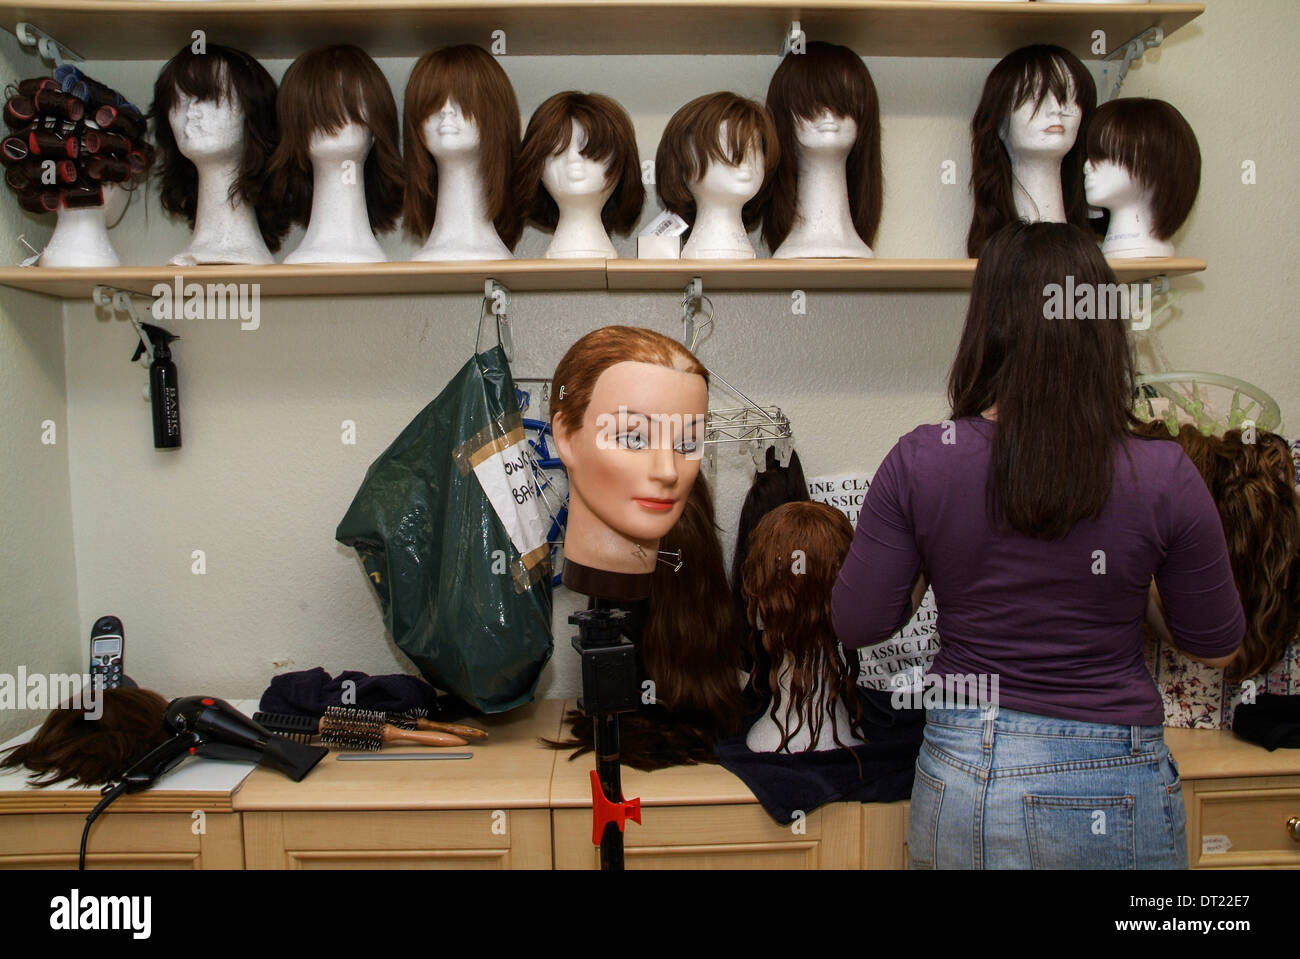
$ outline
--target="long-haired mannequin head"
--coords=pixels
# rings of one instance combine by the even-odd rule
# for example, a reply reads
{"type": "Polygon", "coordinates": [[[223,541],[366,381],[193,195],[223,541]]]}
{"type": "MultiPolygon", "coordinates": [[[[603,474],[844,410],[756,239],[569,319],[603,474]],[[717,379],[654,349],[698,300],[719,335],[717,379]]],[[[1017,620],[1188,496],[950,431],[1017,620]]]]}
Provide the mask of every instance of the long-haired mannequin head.
{"type": "Polygon", "coordinates": [[[1046,44],[1023,47],[1005,56],[989,74],[971,124],[973,214],[967,241],[968,256],[978,257],[988,237],[1007,224],[1022,218],[1017,205],[1018,188],[1013,170],[1012,154],[1049,157],[1054,165],[1059,154],[1059,183],[1065,221],[1084,228],[1088,226],[1082,174],[1088,126],[1096,105],[1096,85],[1083,63],[1066,49],[1046,44]],[[1059,108],[1060,117],[1044,115],[1059,108]]]}
{"type": "Polygon", "coordinates": [[[155,83],[153,101],[150,110],[158,152],[162,207],[170,213],[185,218],[192,230],[195,226],[198,196],[198,173],[195,161],[181,152],[173,127],[185,102],[208,104],[214,122],[231,124],[230,130],[213,130],[213,136],[186,146],[192,153],[221,148],[224,142],[237,144],[237,172],[229,190],[229,199],[254,207],[261,236],[270,252],[277,251],[290,225],[289,212],[265,192],[265,177],[278,137],[275,82],[258,61],[242,51],[210,43],[203,54],[194,53],[189,45],[183,48],[164,66],[155,83]]]}
{"type": "Polygon", "coordinates": [[[1167,242],[1182,225],[1193,207],[1200,186],[1201,156],[1196,136],[1183,116],[1170,103],[1150,98],[1119,98],[1099,106],[1087,130],[1087,161],[1084,180],[1089,204],[1112,209],[1124,203],[1141,203],[1148,213],[1148,230],[1153,238],[1167,242]],[[1115,187],[1127,178],[1143,197],[1117,196],[1115,187]]]}
{"type": "Polygon", "coordinates": [[[719,92],[698,97],[680,108],[669,121],[660,140],[656,155],[656,189],[663,207],[693,224],[697,213],[697,191],[713,166],[740,167],[749,156],[754,159],[761,179],[742,209],[742,220],[746,229],[751,229],[759,220],[773,174],[780,158],[779,143],[771,116],[761,104],[728,92],[719,92]]]}
{"type": "Polygon", "coordinates": [[[707,369],[681,344],[652,330],[613,325],[592,331],[573,344],[557,366],[553,380],[551,408],[553,437],[569,478],[570,512],[565,541],[565,557],[583,566],[615,573],[647,574],[654,568],[659,540],[680,518],[690,489],[699,471],[708,391],[707,369]]]}
{"type": "Polygon", "coordinates": [[[458,45],[435,50],[421,57],[412,70],[406,86],[403,123],[403,147],[406,170],[406,184],[403,208],[404,228],[417,239],[424,240],[434,227],[438,193],[438,166],[426,139],[426,124],[452,100],[467,125],[466,147],[476,149],[487,215],[505,246],[513,248],[523,227],[511,201],[513,172],[520,145],[520,124],[518,104],[510,81],[494,57],[475,45],[458,45]],[[471,146],[470,126],[478,139],[471,146]]]}
{"type": "Polygon", "coordinates": [[[633,126],[627,112],[615,101],[603,95],[566,91],[548,98],[536,109],[527,126],[516,170],[516,205],[521,214],[546,229],[554,229],[561,214],[554,195],[546,182],[548,170],[575,147],[578,154],[597,168],[587,171],[595,181],[598,172],[605,176],[600,185],[572,184],[570,188],[605,195],[599,214],[606,231],[625,235],[635,227],[640,216],[645,196],[633,126]],[[580,129],[584,140],[580,147],[574,143],[575,122],[580,129]]]}
{"type": "Polygon", "coordinates": [[[1127,338],[1127,321],[1119,315],[1072,319],[1047,318],[1047,293],[1051,287],[1063,288],[1072,275],[1075,289],[1106,290],[1116,284],[1115,276],[1089,234],[1071,224],[1015,222],[991,236],[976,268],[965,325],[948,380],[953,419],[978,416],[996,405],[988,488],[990,512],[1023,534],[1051,539],[1065,535],[1079,519],[1100,512],[1113,485],[1111,467],[1114,443],[1129,432],[1135,372],[1127,338]]]}
{"type": "Polygon", "coordinates": [[[844,141],[849,206],[855,231],[865,244],[873,246],[881,217],[883,191],[879,100],[874,83],[862,59],[847,47],[819,41],[808,42],[804,54],[787,53],[771,79],[766,99],[780,146],[780,162],[776,168],[770,198],[764,213],[763,238],[771,250],[776,251],[796,223],[801,154],[806,150],[823,148],[844,141]],[[826,116],[842,121],[851,121],[854,128],[820,135],[814,126],[826,116]]]}
{"type": "MultiPolygon", "coordinates": [[[[832,506],[814,502],[785,503],[766,515],[754,530],[743,571],[743,591],[751,634],[758,633],[772,663],[768,681],[774,698],[766,715],[779,727],[780,743],[774,751],[783,751],[802,730],[808,737],[806,748],[814,748],[823,737],[823,729],[839,703],[856,722],[860,712],[855,688],[858,663],[856,654],[842,655],[831,622],[831,591],[850,546],[854,530],[845,516],[832,506]],[[789,689],[789,702],[783,701],[782,688],[789,689]]],[[[837,725],[831,722],[832,742],[843,745],[837,725]]]]}
{"type": "Polygon", "coordinates": [[[404,175],[396,104],[387,80],[369,55],[352,44],[315,49],[297,58],[283,76],[277,100],[280,139],[270,163],[271,186],[295,222],[305,224],[310,216],[313,191],[312,143],[344,133],[351,124],[361,128],[372,138],[363,166],[366,205],[371,229],[382,232],[394,228],[401,211],[404,175]]]}

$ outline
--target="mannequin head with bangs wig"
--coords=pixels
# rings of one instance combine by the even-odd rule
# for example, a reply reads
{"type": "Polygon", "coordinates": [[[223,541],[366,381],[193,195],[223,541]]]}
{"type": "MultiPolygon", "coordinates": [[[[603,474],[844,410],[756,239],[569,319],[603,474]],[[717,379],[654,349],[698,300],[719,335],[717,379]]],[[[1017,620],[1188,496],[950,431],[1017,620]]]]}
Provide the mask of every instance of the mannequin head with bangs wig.
{"type": "Polygon", "coordinates": [[[279,137],[276,108],[277,86],[265,68],[248,53],[211,43],[201,55],[187,45],[168,61],[156,80],[150,113],[158,150],[156,167],[161,177],[161,203],[165,211],[184,218],[194,230],[198,203],[198,172],[194,162],[181,153],[169,118],[184,96],[202,102],[231,105],[242,115],[241,155],[229,193],[231,204],[243,203],[255,209],[257,226],[269,251],[277,251],[290,226],[289,212],[266,189],[267,170],[279,137]]]}
{"type": "Polygon", "coordinates": [[[280,139],[270,163],[270,186],[295,223],[306,224],[311,214],[313,169],[311,155],[313,138],[337,135],[352,123],[366,129],[373,140],[364,161],[364,190],[371,229],[381,232],[393,229],[401,212],[404,174],[400,149],[400,133],[396,104],[389,84],[371,57],[357,46],[339,45],[316,49],[296,58],[283,76],[277,102],[280,139]]]}
{"type": "Polygon", "coordinates": [[[578,152],[584,158],[604,168],[606,179],[599,192],[607,197],[600,208],[600,219],[607,232],[625,235],[635,228],[641,214],[645,195],[634,131],[630,117],[618,103],[607,96],[567,91],[551,96],[536,109],[527,126],[517,165],[515,182],[516,206],[521,216],[548,230],[554,230],[561,215],[556,200],[544,185],[547,163],[571,150],[577,125],[585,141],[578,152]]]}
{"type": "Polygon", "coordinates": [[[772,77],[766,99],[780,146],[780,162],[775,171],[770,198],[764,213],[763,238],[770,250],[777,251],[796,221],[801,152],[798,133],[800,122],[811,124],[826,112],[837,118],[852,120],[857,128],[846,161],[849,208],[855,230],[865,244],[873,246],[881,218],[883,190],[879,99],[871,75],[860,57],[847,47],[820,41],[808,42],[804,54],[787,53],[772,77]]]}
{"type": "Polygon", "coordinates": [[[989,237],[1003,226],[1021,219],[1016,200],[1017,190],[1024,192],[1023,185],[1017,185],[1007,141],[1011,137],[1013,121],[1031,104],[1036,117],[1050,98],[1079,123],[1058,167],[1065,222],[1087,229],[1088,223],[1083,174],[1087,132],[1096,104],[1096,85],[1086,66],[1065,48],[1051,45],[1033,45],[1017,49],[1002,59],[989,74],[971,124],[973,214],[967,238],[967,255],[977,258],[989,237]]]}
{"type": "Polygon", "coordinates": [[[741,165],[754,152],[761,178],[757,191],[743,206],[741,216],[745,229],[752,229],[759,221],[780,156],[779,140],[771,116],[763,105],[730,92],[718,92],[696,98],[679,109],[670,120],[659,142],[655,166],[656,189],[663,207],[694,225],[697,213],[695,189],[705,177],[711,164],[736,167],[741,165]]]}
{"type": "Polygon", "coordinates": [[[493,56],[475,45],[458,45],[432,51],[419,59],[413,68],[404,93],[403,147],[406,176],[403,212],[404,230],[422,242],[432,232],[437,208],[439,178],[437,162],[426,143],[424,133],[426,123],[451,101],[459,107],[465,121],[476,128],[478,140],[478,168],[483,188],[486,213],[502,242],[513,250],[523,226],[512,201],[513,174],[520,147],[520,117],[518,104],[509,78],[493,56]]]}

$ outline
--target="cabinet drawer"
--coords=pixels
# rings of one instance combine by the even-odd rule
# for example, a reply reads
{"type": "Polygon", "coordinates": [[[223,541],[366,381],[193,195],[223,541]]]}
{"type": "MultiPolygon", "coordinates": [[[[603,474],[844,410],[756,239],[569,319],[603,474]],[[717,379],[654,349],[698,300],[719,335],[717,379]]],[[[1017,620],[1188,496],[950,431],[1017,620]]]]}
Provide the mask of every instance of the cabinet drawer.
{"type": "MultiPolygon", "coordinates": [[[[130,869],[239,869],[243,867],[242,835],[238,813],[205,813],[202,817],[181,813],[116,813],[110,810],[93,823],[87,844],[87,868],[130,869]]],[[[35,813],[0,816],[0,869],[76,869],[86,815],[78,813],[35,813]]]]}
{"type": "Polygon", "coordinates": [[[1293,777],[1211,780],[1184,784],[1188,815],[1189,865],[1195,868],[1261,867],[1300,868],[1300,842],[1293,838],[1287,826],[1289,818],[1300,817],[1300,779],[1293,777]]]}

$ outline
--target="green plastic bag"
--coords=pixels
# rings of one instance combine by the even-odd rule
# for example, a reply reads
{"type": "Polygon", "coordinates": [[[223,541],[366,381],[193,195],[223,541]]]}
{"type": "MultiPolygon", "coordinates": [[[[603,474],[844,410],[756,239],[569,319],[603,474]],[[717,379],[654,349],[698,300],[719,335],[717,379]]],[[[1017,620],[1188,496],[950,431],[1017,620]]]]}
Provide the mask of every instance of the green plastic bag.
{"type": "Polygon", "coordinates": [[[469,359],[436,399],[424,408],[372,465],[336,533],[337,541],[354,548],[378,597],[392,638],[433,686],[452,693],[484,713],[502,712],[532,701],[540,674],[552,654],[550,561],[543,518],[536,494],[534,461],[527,445],[506,354],[500,345],[469,359]]]}

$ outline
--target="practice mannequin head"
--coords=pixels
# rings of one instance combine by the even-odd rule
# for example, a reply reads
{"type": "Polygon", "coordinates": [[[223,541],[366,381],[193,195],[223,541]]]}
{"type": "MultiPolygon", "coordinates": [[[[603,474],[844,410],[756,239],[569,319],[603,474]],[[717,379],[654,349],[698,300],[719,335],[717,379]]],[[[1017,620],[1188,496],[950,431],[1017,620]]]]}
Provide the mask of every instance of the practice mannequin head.
{"type": "Polygon", "coordinates": [[[195,162],[229,157],[238,167],[229,197],[254,207],[259,229],[269,250],[276,251],[290,226],[289,211],[266,192],[266,172],[279,137],[276,110],[276,84],[262,65],[249,54],[211,43],[202,54],[194,53],[189,45],[181,49],[164,67],[156,80],[151,108],[161,179],[161,204],[167,212],[184,217],[193,230],[197,208],[198,174],[195,162]]]}
{"type": "Polygon", "coordinates": [[[1124,173],[1136,189],[1149,196],[1153,237],[1167,241],[1182,226],[1191,210],[1200,187],[1201,157],[1198,142],[1189,124],[1174,107],[1163,101],[1146,98],[1121,98],[1099,105],[1087,131],[1087,199],[1092,205],[1112,209],[1132,198],[1119,192],[1126,186],[1124,173]]]}
{"type": "Polygon", "coordinates": [[[396,104],[387,80],[369,55],[354,45],[340,45],[316,49],[296,58],[283,76],[277,100],[280,140],[269,166],[274,192],[288,208],[295,222],[306,224],[311,213],[313,157],[342,159],[364,150],[364,182],[370,226],[380,232],[394,228],[401,211],[404,175],[396,104]]]}
{"type": "Polygon", "coordinates": [[[790,713],[796,724],[810,729],[812,742],[819,740],[822,722],[834,701],[841,700],[853,718],[859,714],[856,692],[857,655],[842,656],[832,625],[831,592],[852,542],[853,527],[845,516],[831,505],[813,502],[790,502],[777,507],[760,521],[749,540],[749,551],[743,567],[743,593],[751,632],[758,632],[761,621],[761,641],[771,659],[771,674],[766,679],[774,697],[769,713],[781,728],[782,740],[777,752],[785,749],[796,729],[782,725],[781,685],[777,680],[782,671],[789,669],[790,713]]]}
{"type": "Polygon", "coordinates": [[[967,241],[968,256],[977,257],[991,233],[1020,218],[1016,206],[1011,156],[1060,158],[1061,187],[1067,221],[1081,227],[1088,227],[1082,175],[1087,129],[1096,105],[1096,85],[1084,64],[1066,49],[1048,44],[1023,47],[1004,57],[989,75],[971,124],[973,215],[967,241]]]}
{"type": "Polygon", "coordinates": [[[613,572],[642,573],[652,570],[658,541],[678,521],[699,470],[708,397],[707,370],[679,343],[655,331],[621,326],[600,328],[579,339],[559,362],[552,382],[552,431],[569,479],[570,517],[565,540],[565,555],[578,563],[613,572]]]}
{"type": "Polygon", "coordinates": [[[752,197],[743,206],[742,217],[746,230],[758,223],[774,171],[780,158],[780,148],[772,118],[764,106],[731,93],[721,92],[698,97],[676,111],[665,129],[656,154],[656,189],[663,207],[692,224],[696,217],[698,195],[701,191],[752,197]],[[744,170],[752,163],[752,171],[744,170]]]}
{"type": "Polygon", "coordinates": [[[769,248],[775,251],[790,231],[796,215],[801,152],[808,150],[842,150],[846,157],[849,204],[854,227],[864,243],[873,246],[881,217],[883,191],[879,102],[875,86],[863,60],[847,47],[819,41],[808,42],[804,54],[787,53],[771,79],[766,99],[780,146],[780,162],[776,169],[769,203],[764,212],[763,237],[769,248]],[[837,130],[817,129],[826,121],[839,121],[837,130]]]}
{"type": "Polygon", "coordinates": [[[632,122],[624,109],[610,97],[569,91],[551,96],[538,107],[527,125],[516,170],[515,193],[519,213],[546,229],[554,229],[559,217],[556,193],[605,193],[607,198],[601,209],[601,221],[609,233],[626,234],[635,228],[641,213],[645,193],[641,178],[640,163],[632,122]]]}
{"type": "Polygon", "coordinates": [[[441,48],[424,55],[415,65],[406,85],[403,124],[403,148],[406,173],[403,215],[405,229],[420,241],[429,236],[435,218],[438,188],[437,154],[476,154],[487,213],[502,241],[513,249],[523,226],[512,201],[512,179],[520,145],[519,107],[510,81],[494,57],[473,44],[441,48]]]}

